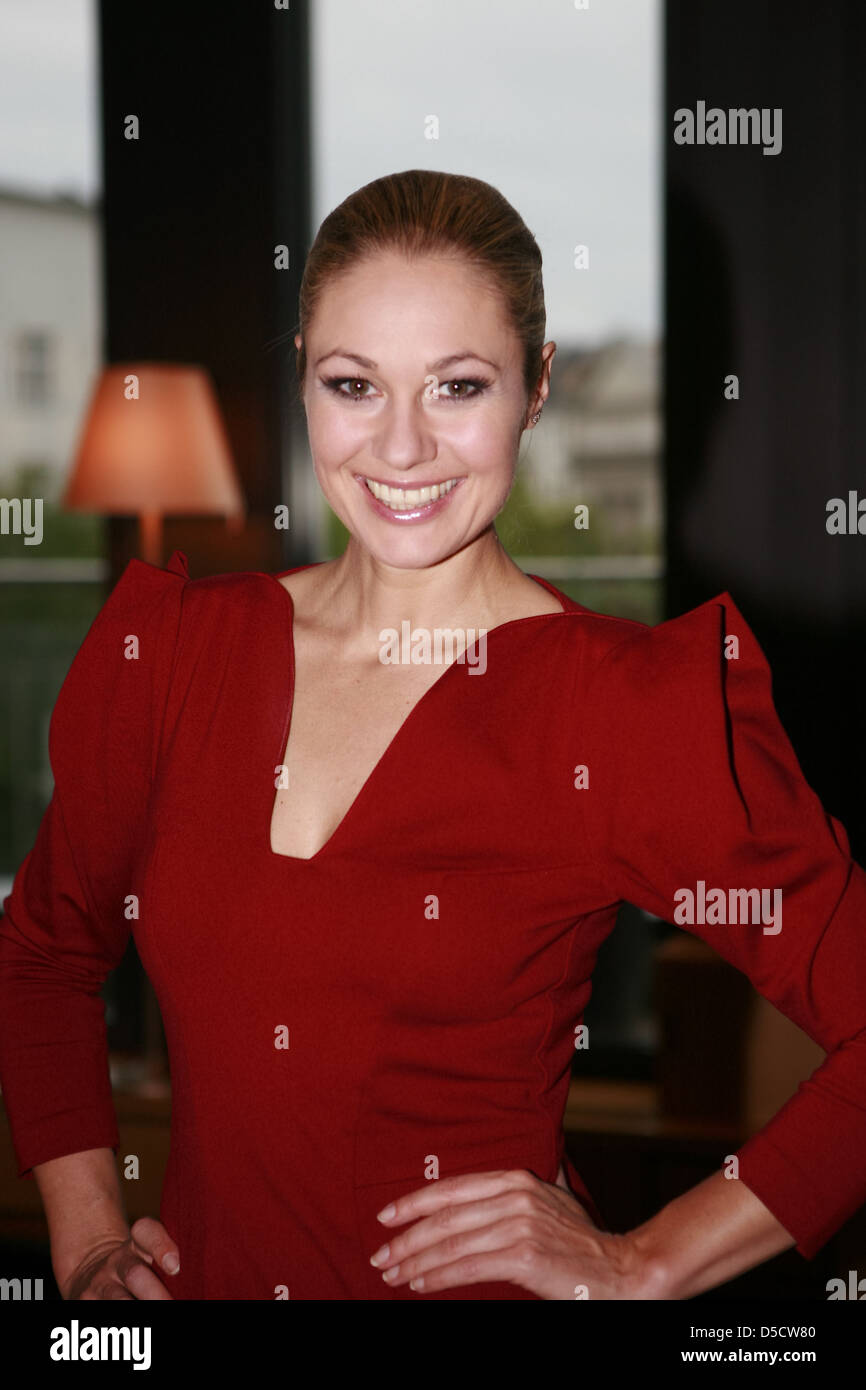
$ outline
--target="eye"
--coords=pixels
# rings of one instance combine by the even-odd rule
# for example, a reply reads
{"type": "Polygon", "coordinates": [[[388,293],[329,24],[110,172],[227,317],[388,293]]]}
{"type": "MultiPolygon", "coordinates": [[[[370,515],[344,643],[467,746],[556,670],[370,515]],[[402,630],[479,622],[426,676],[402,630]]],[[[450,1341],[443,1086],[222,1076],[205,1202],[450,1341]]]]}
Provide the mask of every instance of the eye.
{"type": "Polygon", "coordinates": [[[339,378],[334,377],[325,379],[324,384],[327,388],[337,394],[354,401],[360,401],[368,399],[366,395],[357,393],[353,390],[343,392],[342,387],[347,384],[352,388],[359,386],[363,387],[371,384],[365,379],[355,378],[339,378]]]}
{"type": "Polygon", "coordinates": [[[470,393],[458,395],[445,395],[445,399],[457,402],[472,399],[476,396],[480,395],[489,384],[486,380],[475,378],[468,379],[454,379],[439,384],[439,396],[443,396],[443,387],[467,387],[472,389],[470,393]]]}

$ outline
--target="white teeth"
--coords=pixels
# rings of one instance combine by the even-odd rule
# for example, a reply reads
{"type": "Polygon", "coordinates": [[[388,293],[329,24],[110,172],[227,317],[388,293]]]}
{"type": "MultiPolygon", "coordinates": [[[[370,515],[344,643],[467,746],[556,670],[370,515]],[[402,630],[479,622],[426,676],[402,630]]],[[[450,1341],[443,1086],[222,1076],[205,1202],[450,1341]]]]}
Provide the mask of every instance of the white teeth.
{"type": "Polygon", "coordinates": [[[408,489],[392,488],[368,478],[364,478],[368,488],[375,497],[391,509],[398,511],[407,510],[428,504],[447,494],[456,484],[459,479],[450,479],[443,483],[418,489],[408,489]]]}

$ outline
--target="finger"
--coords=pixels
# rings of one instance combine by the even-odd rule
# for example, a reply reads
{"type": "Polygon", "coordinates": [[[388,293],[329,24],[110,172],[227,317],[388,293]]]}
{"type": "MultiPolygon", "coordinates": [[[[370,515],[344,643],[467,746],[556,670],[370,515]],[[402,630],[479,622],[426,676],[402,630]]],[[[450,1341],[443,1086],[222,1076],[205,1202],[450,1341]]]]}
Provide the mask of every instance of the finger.
{"type": "Polygon", "coordinates": [[[134,1301],[134,1297],[117,1279],[107,1278],[103,1274],[96,1280],[82,1291],[70,1296],[79,1301],[108,1301],[120,1299],[134,1301]]]}
{"type": "Polygon", "coordinates": [[[420,1219],[411,1227],[394,1236],[373,1255],[371,1263],[382,1271],[450,1238],[469,1231],[491,1226],[509,1218],[518,1218],[527,1223],[537,1218],[542,1209],[541,1200],[534,1192],[523,1189],[510,1189],[494,1197],[465,1203],[453,1203],[428,1217],[420,1219]]]}
{"type": "Polygon", "coordinates": [[[389,1269],[382,1278],[390,1288],[409,1283],[437,1269],[452,1266],[477,1254],[515,1248],[523,1242],[541,1249],[542,1243],[533,1224],[520,1215],[502,1219],[482,1226],[455,1232],[407,1257],[389,1269]]]}
{"type": "Polygon", "coordinates": [[[409,1285],[417,1293],[431,1293],[442,1289],[496,1281],[517,1284],[532,1291],[534,1282],[538,1281],[541,1252],[524,1240],[488,1251],[477,1251],[414,1276],[409,1285]]]}
{"type": "Polygon", "coordinates": [[[150,1264],[154,1259],[170,1274],[178,1273],[179,1265],[179,1248],[169,1235],[162,1223],[150,1217],[141,1217],[131,1226],[131,1236],[136,1250],[150,1264]]]}
{"type": "Polygon", "coordinates": [[[165,1287],[149,1267],[131,1251],[120,1256],[116,1268],[118,1278],[136,1299],[153,1301],[160,1300],[171,1300],[171,1296],[165,1287]]]}
{"type": "Polygon", "coordinates": [[[378,1221],[388,1228],[395,1227],[421,1216],[426,1216],[452,1203],[468,1202],[497,1195],[507,1190],[545,1185],[526,1170],[498,1170],[490,1172],[461,1175],[435,1180],[395,1200],[378,1214],[378,1221]]]}

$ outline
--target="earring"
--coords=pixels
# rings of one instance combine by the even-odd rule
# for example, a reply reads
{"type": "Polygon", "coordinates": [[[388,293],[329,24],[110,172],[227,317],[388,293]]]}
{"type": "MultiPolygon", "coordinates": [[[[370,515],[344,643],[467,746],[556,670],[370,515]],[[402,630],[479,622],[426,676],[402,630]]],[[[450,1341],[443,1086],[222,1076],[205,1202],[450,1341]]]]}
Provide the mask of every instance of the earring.
{"type": "Polygon", "coordinates": [[[531,422],[533,425],[537,423],[540,418],[543,407],[531,417],[531,422]]]}

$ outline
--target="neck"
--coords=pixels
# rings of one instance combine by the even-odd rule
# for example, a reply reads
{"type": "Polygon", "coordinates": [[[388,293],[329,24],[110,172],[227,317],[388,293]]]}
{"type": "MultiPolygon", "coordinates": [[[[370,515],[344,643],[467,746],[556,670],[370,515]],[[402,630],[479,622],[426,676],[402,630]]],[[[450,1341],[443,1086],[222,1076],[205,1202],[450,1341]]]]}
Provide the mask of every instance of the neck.
{"type": "Polygon", "coordinates": [[[344,554],[334,563],[320,596],[320,605],[327,606],[330,623],[339,627],[347,644],[365,647],[385,628],[400,630],[401,624],[407,621],[415,628],[434,629],[448,627],[493,628],[508,612],[508,595],[525,582],[521,570],[506,554],[492,526],[470,544],[443,561],[427,568],[403,569],[383,564],[351,538],[344,554]]]}

